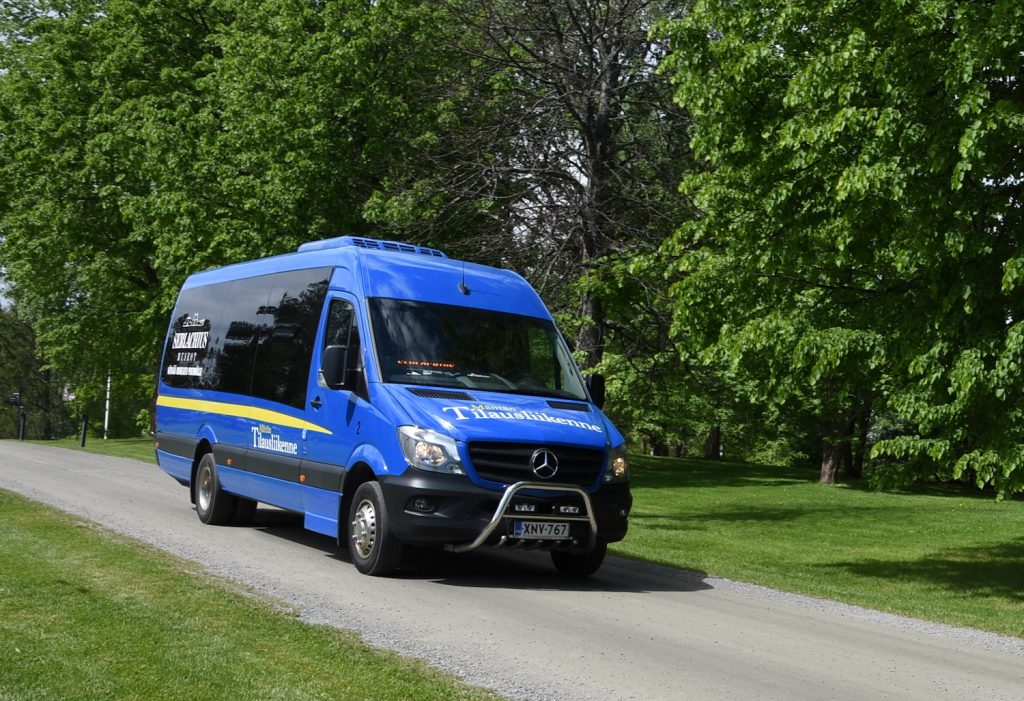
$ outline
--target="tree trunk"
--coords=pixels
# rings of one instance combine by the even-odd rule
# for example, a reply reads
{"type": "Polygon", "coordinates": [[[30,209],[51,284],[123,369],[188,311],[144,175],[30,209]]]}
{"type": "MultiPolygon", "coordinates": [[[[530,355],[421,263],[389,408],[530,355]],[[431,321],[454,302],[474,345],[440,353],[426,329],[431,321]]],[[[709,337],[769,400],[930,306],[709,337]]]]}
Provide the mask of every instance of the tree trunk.
{"type": "Polygon", "coordinates": [[[721,427],[717,425],[710,429],[705,445],[704,456],[707,459],[721,459],[722,455],[722,434],[721,427]]]}
{"type": "Polygon", "coordinates": [[[666,443],[660,438],[653,438],[651,442],[651,448],[653,456],[668,457],[668,447],[666,443]]]}
{"type": "Polygon", "coordinates": [[[845,474],[849,479],[859,479],[863,478],[863,468],[864,462],[863,445],[858,449],[853,451],[853,458],[851,463],[847,468],[845,474]]]}
{"type": "Polygon", "coordinates": [[[827,485],[835,484],[841,461],[841,451],[840,447],[836,445],[833,438],[827,438],[823,441],[822,450],[822,458],[820,478],[820,483],[827,485]]]}
{"type": "MultiPolygon", "coordinates": [[[[606,222],[613,195],[612,184],[612,162],[615,152],[615,141],[612,129],[612,121],[615,111],[612,104],[612,93],[618,81],[617,62],[605,54],[605,45],[599,41],[595,47],[604,64],[597,89],[595,108],[586,121],[581,133],[586,155],[583,169],[586,177],[586,184],[580,210],[580,232],[582,248],[581,272],[586,274],[588,267],[607,253],[609,241],[606,222]]],[[[585,291],[581,297],[581,316],[583,323],[578,336],[578,348],[584,355],[584,367],[589,368],[598,365],[603,357],[605,313],[601,298],[585,291]]]]}
{"type": "Polygon", "coordinates": [[[856,448],[854,452],[852,468],[848,476],[855,478],[862,478],[865,458],[866,448],[871,416],[871,407],[870,402],[867,402],[859,413],[857,421],[857,427],[856,448]]]}
{"type": "Polygon", "coordinates": [[[843,460],[842,449],[843,442],[841,437],[845,421],[841,420],[824,422],[821,433],[822,439],[821,447],[822,453],[822,459],[820,473],[820,483],[826,485],[834,485],[843,460]]]}
{"type": "Polygon", "coordinates": [[[604,344],[604,323],[605,319],[603,305],[599,298],[591,294],[584,294],[581,299],[580,313],[583,323],[577,337],[577,349],[583,353],[583,369],[589,369],[599,364],[603,356],[604,344]]]}
{"type": "Polygon", "coordinates": [[[853,473],[854,469],[853,436],[856,428],[856,419],[857,415],[856,411],[851,409],[846,415],[844,423],[844,429],[840,446],[842,474],[847,477],[854,477],[853,473]]]}

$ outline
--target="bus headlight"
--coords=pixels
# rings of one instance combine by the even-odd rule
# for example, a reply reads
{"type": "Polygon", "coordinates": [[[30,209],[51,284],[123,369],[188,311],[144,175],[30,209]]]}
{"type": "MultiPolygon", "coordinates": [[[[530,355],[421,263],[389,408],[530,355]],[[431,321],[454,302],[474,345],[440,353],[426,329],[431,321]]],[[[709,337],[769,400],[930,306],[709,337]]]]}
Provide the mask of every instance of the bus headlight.
{"type": "Polygon", "coordinates": [[[410,465],[423,470],[451,474],[465,475],[465,471],[461,462],[454,439],[434,431],[413,426],[399,426],[398,436],[404,454],[410,465]]]}
{"type": "Polygon", "coordinates": [[[605,483],[621,482],[628,481],[629,477],[628,452],[626,444],[624,443],[610,451],[609,460],[609,465],[604,478],[605,483]]]}

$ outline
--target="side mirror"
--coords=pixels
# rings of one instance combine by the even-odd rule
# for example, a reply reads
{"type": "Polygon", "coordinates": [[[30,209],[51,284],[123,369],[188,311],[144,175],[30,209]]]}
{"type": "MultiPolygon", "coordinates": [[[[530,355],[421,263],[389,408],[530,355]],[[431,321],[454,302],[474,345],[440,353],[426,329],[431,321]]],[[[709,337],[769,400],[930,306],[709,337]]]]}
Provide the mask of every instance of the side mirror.
{"type": "Polygon", "coordinates": [[[346,346],[336,345],[331,345],[324,348],[320,371],[327,386],[331,389],[344,389],[347,372],[346,362],[348,355],[346,346]]]}
{"type": "Polygon", "coordinates": [[[605,380],[604,376],[598,373],[592,373],[585,376],[585,380],[587,388],[595,405],[599,408],[603,408],[605,401],[605,380]]]}

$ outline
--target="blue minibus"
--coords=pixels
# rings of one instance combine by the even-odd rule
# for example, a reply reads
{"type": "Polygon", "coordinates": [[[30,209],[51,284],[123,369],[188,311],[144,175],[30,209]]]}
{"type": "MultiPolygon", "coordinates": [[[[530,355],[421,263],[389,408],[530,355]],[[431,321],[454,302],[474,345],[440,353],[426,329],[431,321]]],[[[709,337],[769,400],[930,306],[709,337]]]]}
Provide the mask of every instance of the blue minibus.
{"type": "Polygon", "coordinates": [[[588,577],[602,565],[608,543],[624,538],[632,502],[625,439],[602,412],[604,381],[599,375],[582,376],[548,310],[530,285],[515,272],[450,259],[437,249],[390,241],[348,236],[303,244],[297,252],[195,273],[183,284],[170,321],[158,381],[155,445],[159,466],[189,490],[200,520],[210,525],[250,523],[259,502],[303,514],[305,528],[336,538],[361,573],[386,576],[401,567],[406,546],[437,547],[460,553],[487,546],[548,550],[556,569],[567,576],[588,577]]]}

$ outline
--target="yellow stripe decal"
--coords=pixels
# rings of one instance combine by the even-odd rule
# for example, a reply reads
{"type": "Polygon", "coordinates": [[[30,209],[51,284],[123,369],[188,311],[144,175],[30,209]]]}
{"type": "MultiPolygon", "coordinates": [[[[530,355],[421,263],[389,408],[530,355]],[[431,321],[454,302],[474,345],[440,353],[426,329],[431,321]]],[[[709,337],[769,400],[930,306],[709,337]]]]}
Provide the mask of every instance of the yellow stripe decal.
{"type": "Polygon", "coordinates": [[[204,400],[192,399],[160,395],[157,399],[157,405],[172,408],[183,409],[248,419],[287,427],[303,429],[332,435],[331,431],[318,425],[277,412],[244,405],[204,400]]]}

